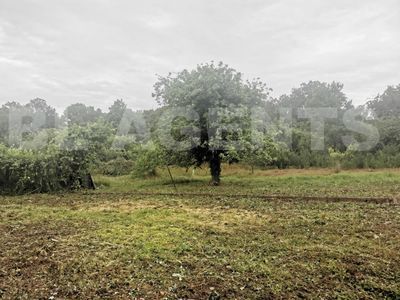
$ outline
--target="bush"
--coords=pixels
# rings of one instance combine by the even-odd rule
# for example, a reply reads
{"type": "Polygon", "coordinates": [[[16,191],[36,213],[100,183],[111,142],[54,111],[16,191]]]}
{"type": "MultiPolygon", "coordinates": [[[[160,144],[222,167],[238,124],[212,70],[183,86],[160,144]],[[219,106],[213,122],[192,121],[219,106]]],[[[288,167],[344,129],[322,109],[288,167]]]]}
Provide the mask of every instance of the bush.
{"type": "Polygon", "coordinates": [[[78,151],[69,152],[63,151],[50,151],[42,152],[13,149],[9,149],[0,145],[0,159],[1,163],[0,172],[0,193],[5,194],[43,193],[69,189],[70,190],[85,186],[88,173],[88,164],[85,158],[85,154],[78,151]]]}
{"type": "Polygon", "coordinates": [[[134,169],[131,175],[136,178],[142,178],[151,177],[156,175],[156,167],[159,165],[160,161],[160,156],[159,152],[155,149],[142,149],[138,154],[134,165],[134,169]]]}
{"type": "Polygon", "coordinates": [[[115,176],[127,175],[131,173],[134,168],[134,163],[132,160],[128,160],[122,157],[117,158],[109,161],[105,163],[100,166],[98,171],[102,174],[104,175],[115,176]]]}

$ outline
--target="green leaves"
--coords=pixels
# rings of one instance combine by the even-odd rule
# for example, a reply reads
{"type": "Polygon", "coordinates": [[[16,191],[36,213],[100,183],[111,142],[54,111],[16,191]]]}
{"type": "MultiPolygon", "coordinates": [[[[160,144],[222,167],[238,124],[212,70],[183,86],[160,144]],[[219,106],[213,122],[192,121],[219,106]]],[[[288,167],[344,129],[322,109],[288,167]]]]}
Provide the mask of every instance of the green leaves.
{"type": "Polygon", "coordinates": [[[142,146],[139,150],[135,161],[134,168],[132,175],[133,177],[142,178],[151,177],[156,175],[156,167],[160,165],[162,160],[162,153],[159,148],[152,144],[150,144],[145,147],[142,146]]]}
{"type": "MultiPolygon", "coordinates": [[[[173,128],[167,122],[158,125],[159,131],[165,130],[172,131],[161,135],[165,139],[166,135],[171,142],[160,139],[160,143],[169,153],[174,152],[173,157],[180,155],[181,159],[176,160],[198,165],[208,161],[213,157],[223,155],[233,155],[232,149],[239,152],[241,157],[247,157],[254,153],[254,148],[248,146],[251,142],[252,137],[251,133],[252,129],[251,110],[256,107],[262,107],[269,94],[270,90],[258,79],[251,81],[244,81],[241,73],[221,62],[217,64],[211,63],[198,65],[193,71],[184,70],[175,76],[159,77],[158,82],[154,85],[155,91],[153,95],[158,103],[170,110],[175,112],[180,109],[190,112],[185,114],[191,116],[186,122],[183,120],[175,121],[173,128]],[[184,145],[185,139],[190,147],[177,147],[184,145]],[[184,132],[191,132],[192,135],[181,134],[184,132]],[[168,145],[177,145],[172,147],[168,145]]],[[[269,162],[272,160],[264,147],[261,156],[269,162]]]]}
{"type": "Polygon", "coordinates": [[[85,167],[71,168],[72,163],[77,163],[65,158],[66,153],[55,153],[37,152],[22,150],[8,149],[0,151],[0,160],[2,163],[0,170],[0,185],[2,194],[20,194],[32,192],[50,192],[72,187],[74,179],[77,180],[80,178],[80,173],[88,172],[85,167]]]}
{"type": "Polygon", "coordinates": [[[388,86],[384,93],[382,95],[378,95],[374,100],[368,102],[367,105],[374,113],[375,117],[383,119],[386,118],[399,118],[400,114],[400,84],[396,86],[388,86]]]}

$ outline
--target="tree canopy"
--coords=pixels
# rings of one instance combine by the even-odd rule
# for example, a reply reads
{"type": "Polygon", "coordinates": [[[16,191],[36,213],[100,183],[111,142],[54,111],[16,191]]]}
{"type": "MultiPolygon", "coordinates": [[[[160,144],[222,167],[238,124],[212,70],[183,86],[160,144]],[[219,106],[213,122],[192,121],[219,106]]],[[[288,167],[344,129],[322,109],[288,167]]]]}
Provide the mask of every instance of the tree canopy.
{"type": "Polygon", "coordinates": [[[396,86],[388,86],[384,93],[375,97],[374,100],[368,102],[367,105],[373,112],[376,118],[400,118],[400,84],[396,86]]]}
{"type": "MultiPolygon", "coordinates": [[[[252,137],[251,109],[262,106],[267,99],[270,91],[263,82],[258,79],[251,81],[245,81],[241,73],[222,63],[217,64],[211,63],[199,65],[192,71],[185,70],[175,75],[170,74],[166,77],[160,77],[155,86],[155,91],[153,95],[159,104],[171,109],[170,112],[176,113],[180,108],[191,115],[190,120],[181,121],[177,131],[182,133],[184,128],[191,128],[191,134],[197,133],[198,139],[183,153],[186,162],[198,165],[208,161],[212,177],[212,184],[218,185],[220,181],[221,165],[221,156],[229,152],[233,145],[236,151],[245,151],[244,142],[249,142],[252,137]]],[[[182,135],[177,138],[175,134],[175,139],[188,139],[194,137],[182,135]]],[[[160,124],[159,129],[165,129],[164,125],[160,124]]]]}

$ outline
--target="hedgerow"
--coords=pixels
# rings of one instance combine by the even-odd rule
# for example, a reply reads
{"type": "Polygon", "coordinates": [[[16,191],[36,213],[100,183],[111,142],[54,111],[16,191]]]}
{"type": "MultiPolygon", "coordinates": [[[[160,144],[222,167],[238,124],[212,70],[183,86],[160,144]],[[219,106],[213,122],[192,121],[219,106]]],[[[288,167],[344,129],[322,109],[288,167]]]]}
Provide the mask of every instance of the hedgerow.
{"type": "Polygon", "coordinates": [[[72,151],[53,150],[39,151],[12,149],[0,145],[0,194],[7,194],[43,193],[64,190],[70,190],[87,186],[87,177],[89,173],[87,159],[85,159],[86,155],[83,151],[78,150],[72,151]]]}

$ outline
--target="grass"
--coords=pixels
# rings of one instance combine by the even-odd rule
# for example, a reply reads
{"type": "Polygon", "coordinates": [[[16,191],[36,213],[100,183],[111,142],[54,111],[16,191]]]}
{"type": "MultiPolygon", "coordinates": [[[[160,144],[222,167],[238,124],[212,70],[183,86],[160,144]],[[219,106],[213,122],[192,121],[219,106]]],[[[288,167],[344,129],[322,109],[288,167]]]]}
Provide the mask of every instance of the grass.
{"type": "MultiPolygon", "coordinates": [[[[400,299],[400,207],[395,204],[380,204],[347,202],[263,200],[250,197],[241,198],[194,196],[135,195],[134,190],[174,192],[167,178],[162,172],[159,178],[137,181],[128,177],[111,178],[96,177],[97,184],[104,183],[100,192],[45,195],[31,195],[0,198],[0,298],[9,299],[218,299],[316,298],[337,299],[400,299]],[[132,191],[128,194],[101,194],[101,191],[121,191],[132,191]]],[[[179,178],[178,189],[194,192],[212,191],[234,193],[245,191],[250,193],[305,194],[348,194],[361,196],[382,195],[395,196],[400,180],[398,171],[352,172],[333,174],[326,170],[297,171],[292,170],[277,174],[272,171],[264,171],[248,176],[237,169],[225,173],[222,187],[208,187],[206,174],[185,175],[180,169],[173,169],[174,177],[179,178]]]]}
{"type": "MultiPolygon", "coordinates": [[[[345,196],[368,197],[400,197],[400,170],[396,169],[374,170],[361,171],[363,170],[344,171],[337,174],[333,170],[325,169],[303,170],[275,170],[257,171],[252,175],[248,170],[235,166],[223,165],[222,185],[216,190],[220,193],[234,194],[252,193],[274,195],[307,196],[345,196]]],[[[95,181],[100,187],[99,191],[129,192],[136,191],[167,192],[176,192],[166,170],[160,169],[158,177],[147,179],[134,179],[129,176],[114,177],[96,176],[95,181]]],[[[215,188],[209,185],[209,175],[207,169],[196,170],[193,176],[191,169],[187,172],[179,168],[172,168],[173,177],[178,186],[178,192],[216,192],[215,188]]]]}

